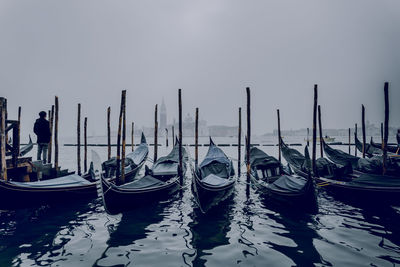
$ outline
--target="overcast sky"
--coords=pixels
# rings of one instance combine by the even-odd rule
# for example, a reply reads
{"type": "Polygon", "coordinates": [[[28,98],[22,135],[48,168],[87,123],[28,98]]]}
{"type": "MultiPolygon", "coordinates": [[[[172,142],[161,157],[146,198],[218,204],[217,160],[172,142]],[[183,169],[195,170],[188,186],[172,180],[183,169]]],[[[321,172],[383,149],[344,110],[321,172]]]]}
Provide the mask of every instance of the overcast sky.
{"type": "Polygon", "coordinates": [[[194,113],[195,107],[200,107],[200,117],[213,124],[237,125],[237,110],[240,105],[245,109],[245,86],[252,87],[252,127],[255,134],[269,132],[276,128],[276,108],[281,109],[282,129],[293,129],[312,126],[312,85],[318,84],[324,126],[328,128],[351,127],[361,120],[361,104],[365,104],[367,120],[375,124],[383,121],[383,88],[385,80],[390,82],[391,125],[400,127],[400,0],[314,0],[294,1],[280,0],[272,1],[262,0],[158,1],[154,0],[132,1],[71,1],[2,1],[0,3],[0,95],[8,98],[10,119],[16,118],[17,106],[22,106],[22,126],[23,136],[32,131],[33,124],[39,110],[48,110],[57,94],[60,100],[60,137],[74,135],[76,126],[77,103],[81,103],[83,116],[88,116],[89,133],[106,134],[106,107],[112,107],[113,126],[116,130],[121,89],[127,89],[127,120],[139,125],[152,126],[155,106],[164,97],[167,106],[169,123],[177,114],[177,90],[183,88],[183,113],[194,113]]]}

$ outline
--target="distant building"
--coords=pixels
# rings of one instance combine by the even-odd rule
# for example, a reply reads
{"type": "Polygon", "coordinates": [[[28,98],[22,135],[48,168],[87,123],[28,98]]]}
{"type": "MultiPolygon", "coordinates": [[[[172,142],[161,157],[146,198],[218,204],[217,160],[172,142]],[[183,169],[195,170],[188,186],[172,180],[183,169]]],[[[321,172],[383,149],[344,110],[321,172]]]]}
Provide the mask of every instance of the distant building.
{"type": "Polygon", "coordinates": [[[238,132],[238,127],[236,126],[229,126],[218,125],[214,126],[208,126],[209,134],[212,137],[224,137],[237,136],[238,132]]]}

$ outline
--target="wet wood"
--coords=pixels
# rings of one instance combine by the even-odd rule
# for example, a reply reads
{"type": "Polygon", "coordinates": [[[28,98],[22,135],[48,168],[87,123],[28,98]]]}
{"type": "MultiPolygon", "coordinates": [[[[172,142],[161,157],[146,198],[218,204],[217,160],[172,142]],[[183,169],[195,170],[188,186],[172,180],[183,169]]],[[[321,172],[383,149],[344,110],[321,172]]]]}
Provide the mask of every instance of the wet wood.
{"type": "Polygon", "coordinates": [[[241,107],[239,107],[238,114],[238,174],[239,178],[241,174],[241,142],[242,128],[241,107]]]}
{"type": "Polygon", "coordinates": [[[155,162],[157,161],[158,143],[158,110],[158,106],[156,103],[155,107],[154,124],[154,155],[153,162],[155,162]]]}
{"type": "Polygon", "coordinates": [[[165,128],[165,132],[166,142],[166,147],[170,146],[169,145],[168,140],[168,128],[165,128]]]}
{"type": "MultiPolygon", "coordinates": [[[[354,136],[356,140],[357,137],[358,127],[356,122],[355,127],[354,136]]],[[[355,156],[357,156],[357,147],[355,144],[355,156]]]]}
{"type": "Polygon", "coordinates": [[[179,89],[178,92],[178,101],[179,119],[179,161],[179,169],[178,171],[180,179],[180,185],[183,186],[183,160],[182,141],[182,104],[181,89],[179,89]]]}
{"type": "Polygon", "coordinates": [[[278,127],[278,159],[280,163],[281,161],[281,137],[280,120],[280,113],[279,109],[277,109],[277,113],[278,127]]]}
{"type": "Polygon", "coordinates": [[[351,128],[349,128],[348,131],[349,136],[348,137],[348,150],[349,152],[347,153],[351,154],[351,128]]]}
{"type": "Polygon", "coordinates": [[[365,158],[366,150],[366,138],[365,121],[365,108],[363,104],[362,106],[362,157],[365,158]]]}
{"type": "Polygon", "coordinates": [[[107,145],[108,149],[107,158],[109,161],[111,158],[111,132],[110,119],[111,107],[108,107],[107,110],[107,145]]]}
{"type": "MultiPolygon", "coordinates": [[[[21,140],[20,142],[21,138],[20,140],[21,134],[21,115],[22,109],[21,111],[21,106],[19,106],[18,109],[18,117],[17,132],[18,130],[17,137],[18,143],[16,147],[17,151],[16,152],[17,157],[19,157],[20,151],[20,146],[21,140]]],[[[14,143],[14,140],[13,141],[14,143]]]]}
{"type": "Polygon", "coordinates": [[[381,128],[381,146],[383,152],[384,135],[383,126],[383,123],[380,124],[381,128]]]}
{"type": "Polygon", "coordinates": [[[123,90],[121,94],[121,98],[120,111],[118,124],[117,143],[117,155],[116,160],[117,164],[116,169],[116,174],[117,184],[122,184],[121,177],[121,134],[122,128],[123,112],[126,95],[126,90],[123,90]]]}
{"type": "Polygon", "coordinates": [[[307,128],[307,146],[309,146],[309,128],[307,128]]]}
{"type": "Polygon", "coordinates": [[[124,184],[125,182],[125,167],[126,149],[126,98],[124,99],[123,108],[123,119],[122,138],[122,145],[121,162],[121,184],[124,184]]]}
{"type": "Polygon", "coordinates": [[[59,97],[55,96],[55,109],[54,128],[54,166],[57,173],[58,173],[59,168],[58,157],[59,150],[58,147],[58,127],[59,109],[59,103],[58,98],[59,97]]]}
{"type": "Polygon", "coordinates": [[[198,164],[198,120],[199,112],[199,108],[196,108],[195,117],[195,165],[197,168],[198,164]]]}
{"type": "Polygon", "coordinates": [[[313,133],[313,137],[312,141],[313,145],[312,152],[312,167],[313,175],[316,175],[316,132],[317,124],[316,126],[317,116],[317,112],[318,94],[318,86],[316,83],[314,86],[314,96],[313,115],[313,130],[312,128],[313,133]]]}
{"type": "Polygon", "coordinates": [[[246,88],[247,104],[247,135],[246,158],[246,162],[247,178],[247,182],[250,183],[250,153],[251,135],[251,113],[250,115],[251,110],[250,103],[251,105],[250,98],[250,88],[248,87],[246,88]]]}
{"type": "Polygon", "coordinates": [[[81,175],[81,105],[82,104],[78,103],[77,123],[77,171],[78,175],[81,175]]]}
{"type": "Polygon", "coordinates": [[[132,122],[131,127],[131,150],[133,153],[134,149],[134,122],[132,122]]]}
{"type": "Polygon", "coordinates": [[[388,89],[389,91],[389,86],[388,82],[385,82],[384,87],[384,101],[385,105],[384,114],[384,126],[383,145],[383,174],[385,175],[387,171],[387,149],[389,121],[389,95],[388,89]]]}
{"type": "Polygon", "coordinates": [[[6,126],[6,99],[2,97],[0,97],[0,179],[8,180],[7,179],[7,174],[6,153],[6,134],[5,130],[6,126]]]}
{"type": "Polygon", "coordinates": [[[320,144],[320,155],[322,159],[323,157],[323,138],[322,129],[321,112],[321,108],[319,104],[318,106],[318,116],[319,128],[320,144]]]}
{"type": "Polygon", "coordinates": [[[84,120],[84,173],[87,173],[87,143],[87,117],[85,117],[84,120]]]}
{"type": "Polygon", "coordinates": [[[51,112],[49,116],[50,135],[50,139],[48,149],[48,163],[51,163],[52,157],[52,150],[53,140],[52,142],[53,136],[53,131],[54,109],[54,105],[52,105],[51,112]]]}

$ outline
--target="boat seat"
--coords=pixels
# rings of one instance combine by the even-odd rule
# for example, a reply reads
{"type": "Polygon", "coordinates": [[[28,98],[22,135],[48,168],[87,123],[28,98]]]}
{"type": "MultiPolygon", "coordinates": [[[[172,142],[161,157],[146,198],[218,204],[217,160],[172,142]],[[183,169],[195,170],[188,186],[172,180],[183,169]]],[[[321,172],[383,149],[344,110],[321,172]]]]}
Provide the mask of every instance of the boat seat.
{"type": "Polygon", "coordinates": [[[120,186],[120,188],[133,189],[143,189],[155,186],[160,186],[165,184],[166,183],[162,181],[149,175],[148,175],[134,181],[120,186]]]}
{"type": "Polygon", "coordinates": [[[230,180],[225,178],[222,178],[218,176],[213,174],[209,174],[209,175],[202,179],[202,182],[209,185],[214,186],[221,186],[225,184],[228,184],[230,180]]]}
{"type": "Polygon", "coordinates": [[[76,174],[73,174],[62,177],[46,180],[31,182],[16,182],[10,181],[10,183],[16,185],[26,187],[32,187],[36,188],[45,187],[62,187],[71,186],[88,185],[92,183],[76,174]]]}

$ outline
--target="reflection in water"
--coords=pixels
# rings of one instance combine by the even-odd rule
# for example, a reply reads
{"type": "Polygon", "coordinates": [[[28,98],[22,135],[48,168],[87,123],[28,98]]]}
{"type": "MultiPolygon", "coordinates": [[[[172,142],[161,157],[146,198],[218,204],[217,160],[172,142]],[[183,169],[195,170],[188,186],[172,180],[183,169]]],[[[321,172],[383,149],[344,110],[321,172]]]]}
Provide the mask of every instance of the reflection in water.
{"type": "Polygon", "coordinates": [[[203,266],[207,261],[206,257],[214,254],[211,251],[215,248],[229,244],[229,240],[227,234],[230,230],[230,224],[233,217],[232,211],[233,203],[233,194],[227,199],[219,203],[219,205],[210,210],[205,214],[201,213],[198,209],[194,209],[190,216],[192,220],[188,225],[192,234],[191,244],[196,251],[196,255],[192,262],[193,266],[203,266]]]}

